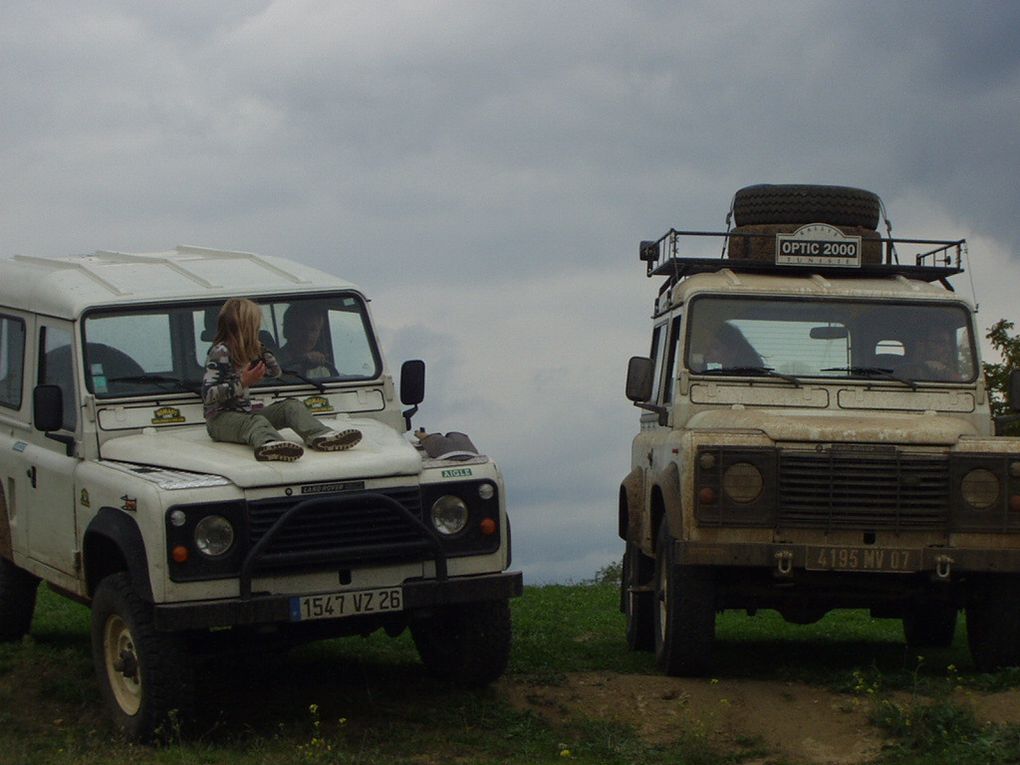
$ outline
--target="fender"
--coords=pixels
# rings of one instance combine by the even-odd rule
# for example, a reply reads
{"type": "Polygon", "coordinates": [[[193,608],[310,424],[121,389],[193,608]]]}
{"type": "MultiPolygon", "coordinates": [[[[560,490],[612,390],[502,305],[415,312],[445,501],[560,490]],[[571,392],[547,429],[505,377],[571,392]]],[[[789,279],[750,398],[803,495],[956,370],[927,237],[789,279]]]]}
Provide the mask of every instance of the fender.
{"type": "Polygon", "coordinates": [[[146,550],[141,533],[135,521],[119,509],[104,505],[90,523],[85,532],[83,542],[83,555],[87,589],[90,596],[103,576],[126,569],[130,577],[136,594],[148,602],[153,602],[146,550]]]}
{"type": "Polygon", "coordinates": [[[625,541],[639,541],[641,535],[643,511],[645,502],[644,479],[644,471],[638,466],[632,470],[621,483],[620,496],[620,504],[618,510],[618,536],[625,541]]]}
{"type": "MultiPolygon", "coordinates": [[[[679,471],[676,462],[670,462],[666,467],[651,476],[652,486],[657,488],[662,499],[663,512],[668,521],[670,532],[675,539],[684,539],[683,507],[680,488],[679,471]]],[[[653,535],[657,534],[659,518],[655,518],[656,525],[652,530],[653,535]]]]}

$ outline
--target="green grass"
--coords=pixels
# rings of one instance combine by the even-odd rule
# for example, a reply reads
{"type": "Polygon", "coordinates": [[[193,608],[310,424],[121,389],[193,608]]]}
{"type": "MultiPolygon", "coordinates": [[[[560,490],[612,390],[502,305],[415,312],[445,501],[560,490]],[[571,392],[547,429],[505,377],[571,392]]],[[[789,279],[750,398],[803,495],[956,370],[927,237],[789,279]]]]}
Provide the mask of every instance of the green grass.
{"type": "MultiPolygon", "coordinates": [[[[242,657],[201,669],[202,729],[194,736],[160,749],[126,745],[113,734],[100,700],[91,665],[87,610],[42,590],[31,636],[17,645],[0,645],[0,765],[98,764],[131,762],[137,765],[217,765],[307,763],[538,763],[567,762],[715,765],[768,755],[751,739],[738,754],[719,752],[705,732],[686,731],[671,745],[650,745],[629,727],[604,720],[568,717],[555,722],[511,706],[500,686],[472,692],[426,678],[407,634],[393,640],[381,634],[311,644],[281,656],[242,657]]],[[[972,673],[962,630],[951,648],[919,654],[904,647],[898,622],[872,619],[857,611],[831,614],[812,626],[787,625],[774,613],[720,615],[718,627],[718,677],[804,682],[875,699],[873,719],[893,740],[882,761],[897,765],[917,762],[1006,763],[1018,761],[1018,728],[981,726],[947,700],[951,688],[962,684],[978,691],[1020,686],[1017,670],[982,676],[972,673]],[[910,704],[896,703],[889,694],[896,689],[912,691],[910,704]]],[[[656,675],[653,656],[626,650],[616,588],[610,584],[530,587],[513,604],[515,646],[509,672],[515,684],[562,685],[568,673],[587,671],[656,675]]]]}

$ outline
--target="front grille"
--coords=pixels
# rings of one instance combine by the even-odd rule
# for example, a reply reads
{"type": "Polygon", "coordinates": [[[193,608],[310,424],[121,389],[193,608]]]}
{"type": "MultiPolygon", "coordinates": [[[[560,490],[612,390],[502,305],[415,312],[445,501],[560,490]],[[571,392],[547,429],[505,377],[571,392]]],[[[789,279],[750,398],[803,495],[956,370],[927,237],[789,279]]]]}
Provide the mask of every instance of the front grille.
{"type": "Polygon", "coordinates": [[[779,503],[778,526],[788,528],[927,530],[945,530],[948,524],[950,486],[949,463],[945,457],[906,456],[897,452],[853,451],[842,452],[834,449],[825,453],[781,452],[779,460],[779,503]]]}
{"type": "MultiPolygon", "coordinates": [[[[315,506],[300,511],[275,535],[262,555],[258,569],[275,568],[313,563],[350,564],[361,562],[391,562],[403,560],[419,560],[430,556],[430,548],[421,529],[401,513],[372,497],[381,494],[394,500],[420,521],[422,517],[420,491],[415,487],[370,491],[359,491],[317,496],[315,506]]],[[[287,511],[301,500],[294,498],[276,498],[248,503],[250,544],[255,546],[287,511]]]]}

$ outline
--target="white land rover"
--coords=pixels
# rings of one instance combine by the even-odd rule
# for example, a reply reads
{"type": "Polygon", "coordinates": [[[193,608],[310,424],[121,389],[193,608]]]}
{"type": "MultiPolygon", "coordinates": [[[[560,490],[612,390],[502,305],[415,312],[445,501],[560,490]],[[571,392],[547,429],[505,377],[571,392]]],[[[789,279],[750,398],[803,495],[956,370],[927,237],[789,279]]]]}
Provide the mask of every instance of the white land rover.
{"type": "Polygon", "coordinates": [[[0,261],[0,640],[18,640],[29,630],[40,579],[61,594],[91,606],[93,652],[100,687],[118,727],[131,739],[148,740],[171,713],[185,721],[193,707],[193,658],[227,633],[234,640],[272,633],[289,640],[410,630],[425,666],[434,674],[470,684],[484,684],[503,674],[512,640],[508,599],[521,594],[521,574],[506,571],[510,561],[510,531],[501,471],[461,434],[406,437],[412,415],[424,397],[424,363],[410,360],[402,366],[399,404],[372,326],[366,298],[354,285],[294,262],[244,253],[181,247],[162,254],[107,253],[58,259],[19,257],[0,261]],[[324,317],[319,349],[329,367],[313,379],[292,371],[254,387],[253,400],[265,404],[294,397],[332,428],[359,428],[364,438],[349,452],[308,452],[297,462],[258,462],[249,446],[213,442],[206,433],[199,387],[219,308],[231,296],[251,297],[263,307],[263,343],[272,351],[284,343],[284,317],[295,307],[324,317]]]}
{"type": "Polygon", "coordinates": [[[722,233],[670,231],[658,241],[642,242],[639,252],[648,274],[662,279],[654,305],[650,356],[631,359],[626,395],[644,411],[632,449],[631,469],[619,493],[619,535],[626,541],[621,598],[631,648],[655,650],[659,666],[670,675],[710,672],[717,611],[776,609],[790,622],[811,623],[833,608],[867,608],[876,616],[900,618],[909,645],[949,645],[960,609],[965,609],[970,650],[979,669],[1020,664],[1020,439],[995,437],[971,305],[948,284],[959,271],[964,242],[884,238],[876,232],[882,204],[870,191],[830,186],[761,185],[738,190],[732,211],[735,227],[722,233]],[[721,240],[725,257],[687,257],[704,242],[718,249],[721,240]]]}

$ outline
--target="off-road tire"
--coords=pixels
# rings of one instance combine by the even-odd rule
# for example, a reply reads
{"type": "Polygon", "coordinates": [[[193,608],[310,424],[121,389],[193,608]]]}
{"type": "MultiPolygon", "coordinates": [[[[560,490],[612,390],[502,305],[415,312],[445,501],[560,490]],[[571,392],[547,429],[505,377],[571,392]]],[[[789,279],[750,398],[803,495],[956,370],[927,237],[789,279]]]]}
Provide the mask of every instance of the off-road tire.
{"type": "Polygon", "coordinates": [[[121,572],[103,579],[96,590],[92,605],[92,626],[91,631],[93,658],[100,690],[115,724],[128,740],[143,743],[171,740],[184,731],[192,716],[194,691],[193,661],[181,638],[173,634],[157,632],[153,626],[153,607],[136,594],[126,573],[121,572]]]}
{"type": "Polygon", "coordinates": [[[655,652],[657,665],[665,674],[673,676],[703,676],[711,670],[715,635],[715,603],[716,579],[712,568],[678,565],[675,560],[673,539],[664,518],[658,539],[656,559],[654,625],[655,652]]]}
{"type": "Polygon", "coordinates": [[[509,659],[511,643],[511,618],[509,601],[500,600],[448,606],[437,609],[432,616],[411,622],[410,631],[424,666],[433,676],[473,687],[483,686],[497,679],[504,673],[509,659]]]}
{"type": "Polygon", "coordinates": [[[908,646],[915,648],[946,648],[952,644],[958,617],[958,609],[954,603],[928,602],[911,607],[904,615],[902,620],[905,639],[908,646]]]}
{"type": "Polygon", "coordinates": [[[878,196],[872,192],[856,188],[837,186],[792,184],[778,185],[762,184],[743,188],[737,191],[733,203],[733,222],[735,226],[794,223],[825,223],[835,226],[858,226],[868,229],[876,229],[880,219],[881,202],[878,196]]]}
{"type": "Polygon", "coordinates": [[[1020,590],[1020,581],[1011,577],[1000,577],[974,582],[970,589],[965,611],[969,646],[974,663],[980,672],[990,672],[1003,667],[1020,666],[1020,590]]]}
{"type": "Polygon", "coordinates": [[[36,577],[20,568],[7,558],[0,556],[0,642],[9,642],[18,641],[29,632],[34,611],[38,586],[40,580],[36,577]]]}
{"type": "Polygon", "coordinates": [[[651,585],[654,580],[654,561],[645,556],[637,545],[627,541],[622,567],[621,582],[621,610],[626,616],[626,638],[629,649],[633,651],[653,651],[655,647],[655,630],[653,609],[655,604],[653,591],[634,591],[633,588],[651,585]]]}

